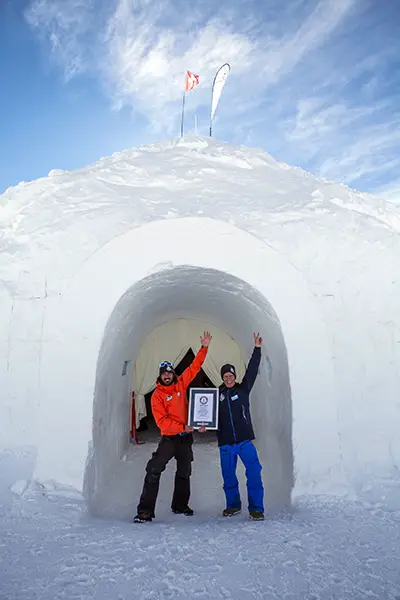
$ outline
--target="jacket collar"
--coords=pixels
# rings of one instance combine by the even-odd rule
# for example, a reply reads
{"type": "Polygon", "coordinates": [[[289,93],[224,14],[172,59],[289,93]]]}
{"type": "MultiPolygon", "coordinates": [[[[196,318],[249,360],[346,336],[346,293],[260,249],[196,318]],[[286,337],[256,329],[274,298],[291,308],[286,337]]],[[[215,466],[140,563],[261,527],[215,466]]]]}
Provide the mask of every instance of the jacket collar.
{"type": "Polygon", "coordinates": [[[157,382],[156,386],[158,390],[163,392],[167,394],[170,394],[176,391],[176,383],[172,383],[172,384],[168,386],[164,385],[157,381],[157,382]]]}
{"type": "Polygon", "coordinates": [[[234,386],[230,388],[226,388],[228,387],[224,384],[220,385],[219,387],[219,391],[225,393],[230,392],[236,389],[238,385],[237,382],[236,382],[234,386]]]}

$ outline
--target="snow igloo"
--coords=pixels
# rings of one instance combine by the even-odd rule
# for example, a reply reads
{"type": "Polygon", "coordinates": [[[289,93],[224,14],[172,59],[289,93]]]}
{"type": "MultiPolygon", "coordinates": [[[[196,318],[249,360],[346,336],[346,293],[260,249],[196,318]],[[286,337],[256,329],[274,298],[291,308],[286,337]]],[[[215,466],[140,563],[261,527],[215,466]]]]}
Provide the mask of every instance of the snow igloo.
{"type": "MultiPolygon", "coordinates": [[[[387,499],[387,488],[394,488],[400,462],[400,345],[399,212],[395,207],[341,185],[317,179],[303,171],[278,162],[262,151],[235,147],[213,139],[191,138],[121,152],[75,172],[51,171],[48,177],[8,189],[1,198],[2,239],[0,304],[1,308],[1,446],[8,449],[28,447],[34,450],[35,464],[31,479],[47,486],[63,486],[83,491],[90,510],[98,514],[133,515],[139,496],[150,448],[132,441],[132,401],[136,428],[149,411],[145,399],[153,390],[160,360],[169,359],[177,364],[199,348],[199,335],[208,328],[214,336],[203,374],[212,385],[219,385],[219,369],[226,360],[234,361],[241,376],[252,350],[254,330],[264,337],[263,357],[251,401],[256,440],[263,468],[267,511],[290,506],[293,489],[299,493],[387,499]]],[[[218,481],[218,455],[214,439],[207,444],[195,442],[195,469],[209,470],[203,481],[218,481]],[[207,447],[207,460],[200,460],[207,447]]]]}

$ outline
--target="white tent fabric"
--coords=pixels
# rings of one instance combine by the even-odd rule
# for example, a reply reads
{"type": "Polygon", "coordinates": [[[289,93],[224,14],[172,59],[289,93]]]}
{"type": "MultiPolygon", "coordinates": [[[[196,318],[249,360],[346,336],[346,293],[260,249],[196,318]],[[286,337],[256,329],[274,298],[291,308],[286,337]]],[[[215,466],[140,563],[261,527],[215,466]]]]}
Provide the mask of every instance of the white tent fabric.
{"type": "Polygon", "coordinates": [[[175,319],[164,323],[155,328],[148,336],[142,346],[133,368],[133,374],[132,389],[135,393],[136,426],[138,427],[142,418],[147,415],[144,396],[154,388],[159,370],[159,364],[166,359],[173,362],[175,366],[182,360],[190,348],[196,353],[200,347],[200,336],[205,331],[210,331],[212,339],[206,361],[203,366],[204,371],[213,383],[218,387],[221,382],[220,369],[223,364],[230,363],[235,365],[239,381],[244,376],[245,366],[239,347],[235,340],[227,334],[210,323],[192,319],[175,319]]]}

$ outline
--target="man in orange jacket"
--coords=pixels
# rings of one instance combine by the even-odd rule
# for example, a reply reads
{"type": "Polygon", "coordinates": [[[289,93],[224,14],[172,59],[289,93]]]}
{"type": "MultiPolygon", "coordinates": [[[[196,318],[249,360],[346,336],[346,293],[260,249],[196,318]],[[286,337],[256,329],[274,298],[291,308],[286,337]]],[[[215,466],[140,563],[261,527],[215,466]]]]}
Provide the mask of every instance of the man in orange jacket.
{"type": "Polygon", "coordinates": [[[134,523],[151,522],[155,515],[155,508],[159,487],[160,477],[169,461],[174,457],[177,462],[174,490],[171,507],[174,513],[189,516],[194,515],[193,510],[189,507],[191,464],[193,460],[193,429],[187,425],[188,415],[188,408],[187,389],[200,370],[206,358],[209,345],[212,337],[209,332],[204,332],[204,336],[200,337],[201,347],[191,365],[177,378],[172,363],[166,361],[161,363],[156,388],[152,395],[151,402],[153,415],[162,435],[157,449],[153,454],[146,467],[146,475],[134,523]]]}

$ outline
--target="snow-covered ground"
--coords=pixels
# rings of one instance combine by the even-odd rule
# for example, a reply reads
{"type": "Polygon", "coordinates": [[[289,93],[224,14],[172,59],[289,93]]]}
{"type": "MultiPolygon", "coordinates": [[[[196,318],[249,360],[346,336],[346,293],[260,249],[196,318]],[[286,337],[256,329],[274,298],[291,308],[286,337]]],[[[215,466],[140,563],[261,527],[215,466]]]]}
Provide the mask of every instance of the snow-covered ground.
{"type": "MultiPolygon", "coordinates": [[[[399,600],[400,593],[400,511],[389,512],[378,505],[361,505],[301,496],[296,498],[290,514],[277,515],[259,523],[249,522],[245,513],[234,519],[222,519],[204,469],[195,468],[192,502],[197,514],[191,518],[173,515],[168,508],[172,478],[172,465],[163,476],[156,519],[152,524],[134,525],[126,521],[102,520],[88,517],[84,504],[78,497],[68,499],[54,495],[44,495],[38,490],[29,490],[22,498],[5,489],[17,472],[24,478],[22,458],[29,459],[29,455],[17,459],[10,452],[2,455],[0,463],[1,490],[0,527],[0,600],[89,600],[170,599],[317,600],[399,600]]],[[[209,446],[209,457],[217,453],[216,448],[209,446]]],[[[133,510],[137,499],[132,499],[133,510]]]]}

